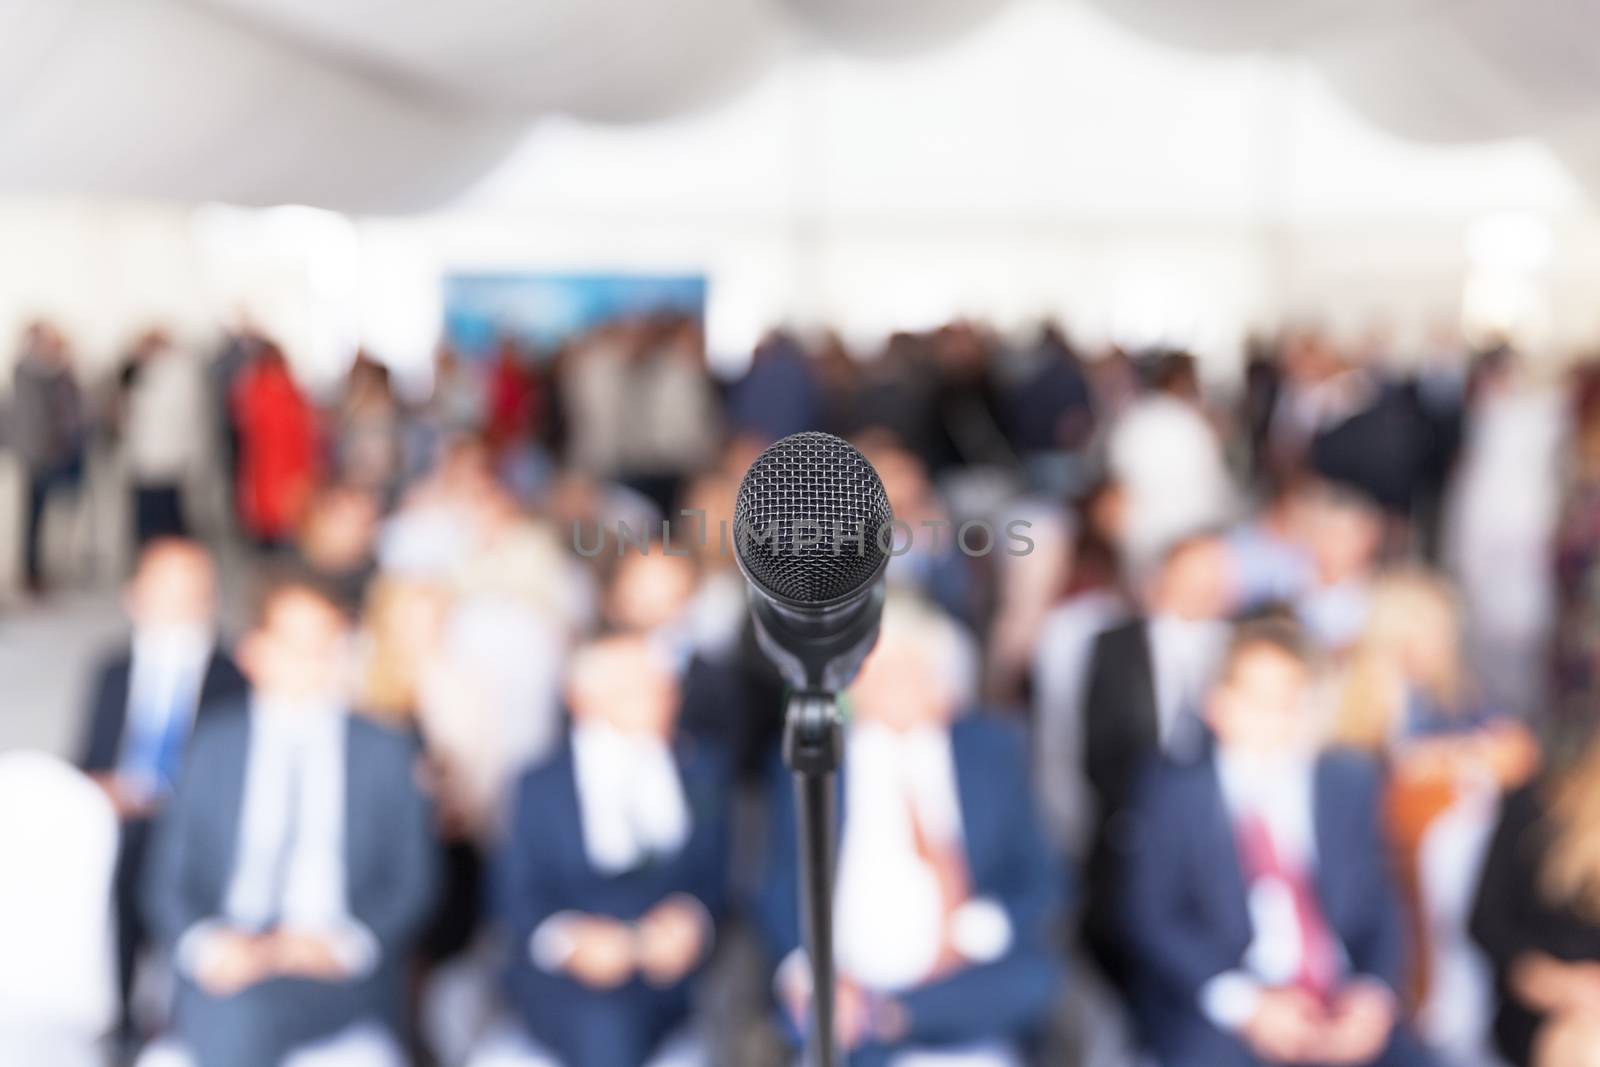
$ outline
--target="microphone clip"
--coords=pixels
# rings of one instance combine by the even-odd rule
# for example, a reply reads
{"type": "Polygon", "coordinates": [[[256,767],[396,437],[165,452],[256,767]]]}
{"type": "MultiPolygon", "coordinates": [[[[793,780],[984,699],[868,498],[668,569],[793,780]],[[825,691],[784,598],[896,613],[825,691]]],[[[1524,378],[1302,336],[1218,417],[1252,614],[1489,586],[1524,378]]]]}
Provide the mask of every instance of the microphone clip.
{"type": "Polygon", "coordinates": [[[843,745],[842,717],[835,694],[816,691],[798,691],[791,694],[787,703],[783,749],[785,764],[798,775],[829,775],[838,770],[842,761],[843,745]]]}

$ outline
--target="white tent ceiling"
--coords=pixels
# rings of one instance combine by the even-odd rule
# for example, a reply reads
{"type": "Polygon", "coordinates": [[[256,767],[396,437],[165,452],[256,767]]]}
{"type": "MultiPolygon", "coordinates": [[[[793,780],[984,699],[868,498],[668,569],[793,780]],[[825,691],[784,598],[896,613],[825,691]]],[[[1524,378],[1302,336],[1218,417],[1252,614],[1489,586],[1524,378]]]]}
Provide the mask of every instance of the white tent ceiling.
{"type": "MultiPolygon", "coordinates": [[[[1003,7],[1005,0],[398,0],[0,0],[0,189],[80,191],[261,204],[303,202],[365,212],[397,212],[433,206],[458,194],[509,152],[534,119],[557,113],[611,122],[644,121],[688,109],[741,88],[798,41],[873,55],[924,49],[960,35],[1003,7]]],[[[1460,143],[1531,134],[1543,136],[1593,189],[1600,190],[1600,72],[1587,47],[1600,33],[1600,9],[1589,0],[1545,0],[1534,10],[1520,0],[1059,0],[1086,3],[1154,38],[1187,48],[1216,51],[1292,50],[1308,57],[1351,106],[1382,127],[1418,141],[1460,143]]]]}

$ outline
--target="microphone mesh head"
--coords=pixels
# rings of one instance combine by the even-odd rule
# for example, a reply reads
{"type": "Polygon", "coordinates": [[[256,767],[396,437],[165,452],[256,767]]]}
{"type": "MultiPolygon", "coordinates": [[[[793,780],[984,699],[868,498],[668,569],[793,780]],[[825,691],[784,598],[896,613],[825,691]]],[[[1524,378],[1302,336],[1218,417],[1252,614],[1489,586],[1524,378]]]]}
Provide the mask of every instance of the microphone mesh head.
{"type": "Polygon", "coordinates": [[[883,485],[875,469],[857,449],[838,437],[820,432],[802,432],[785,438],[770,446],[753,462],[740,485],[734,513],[735,546],[740,565],[748,577],[773,597],[798,605],[824,605],[850,596],[875,580],[886,563],[892,515],[883,485]]]}

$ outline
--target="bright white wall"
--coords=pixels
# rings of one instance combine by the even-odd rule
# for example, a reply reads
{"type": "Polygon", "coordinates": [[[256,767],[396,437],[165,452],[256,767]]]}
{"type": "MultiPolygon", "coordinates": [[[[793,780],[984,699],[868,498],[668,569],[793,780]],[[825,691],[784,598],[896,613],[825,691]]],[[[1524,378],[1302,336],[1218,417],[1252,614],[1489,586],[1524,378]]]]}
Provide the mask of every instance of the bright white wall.
{"type": "Polygon", "coordinates": [[[1462,149],[1412,145],[1375,131],[1345,109],[1306,63],[1264,55],[1202,56],[1149,43],[1078,5],[1027,0],[948,48],[912,59],[867,61],[821,51],[797,55],[718,108],[651,125],[623,127],[553,119],[536,128],[507,163],[449,210],[421,217],[355,220],[302,209],[262,211],[45,200],[0,201],[0,342],[29,310],[51,310],[66,319],[91,359],[107,357],[126,334],[153,317],[172,319],[198,336],[243,304],[284,336],[307,367],[331,370],[358,337],[403,363],[424,360],[438,324],[437,277],[454,269],[705,270],[712,279],[712,343],[718,355],[735,362],[772,322],[835,323],[858,340],[967,313],[1010,325],[1059,314],[1086,340],[1168,340],[1193,345],[1221,372],[1236,355],[1242,333],[1290,317],[1317,317],[1357,330],[1380,318],[1407,339],[1460,314],[1462,291],[1475,270],[1467,237],[1485,216],[1508,212],[1549,236],[1549,254],[1506,284],[1534,295],[1515,323],[1537,345],[1566,349],[1597,337],[1591,294],[1600,282],[1596,217],[1548,149],[1530,139],[1462,149]]]}

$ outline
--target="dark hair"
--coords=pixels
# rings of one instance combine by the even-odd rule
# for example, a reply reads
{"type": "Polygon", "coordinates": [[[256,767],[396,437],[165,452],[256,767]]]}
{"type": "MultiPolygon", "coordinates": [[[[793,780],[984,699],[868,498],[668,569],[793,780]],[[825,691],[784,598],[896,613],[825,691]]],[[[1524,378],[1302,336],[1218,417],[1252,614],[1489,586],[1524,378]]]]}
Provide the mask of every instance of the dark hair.
{"type": "Polygon", "coordinates": [[[279,600],[290,595],[306,595],[322,602],[339,616],[347,625],[353,622],[352,610],[325,579],[302,564],[294,561],[269,565],[254,583],[251,618],[255,625],[261,625],[279,600]]]}
{"type": "Polygon", "coordinates": [[[1273,651],[1310,668],[1314,661],[1314,653],[1302,627],[1287,613],[1273,613],[1256,617],[1240,623],[1235,629],[1223,659],[1219,676],[1224,679],[1230,677],[1237,664],[1245,655],[1260,650],[1273,651]]]}

